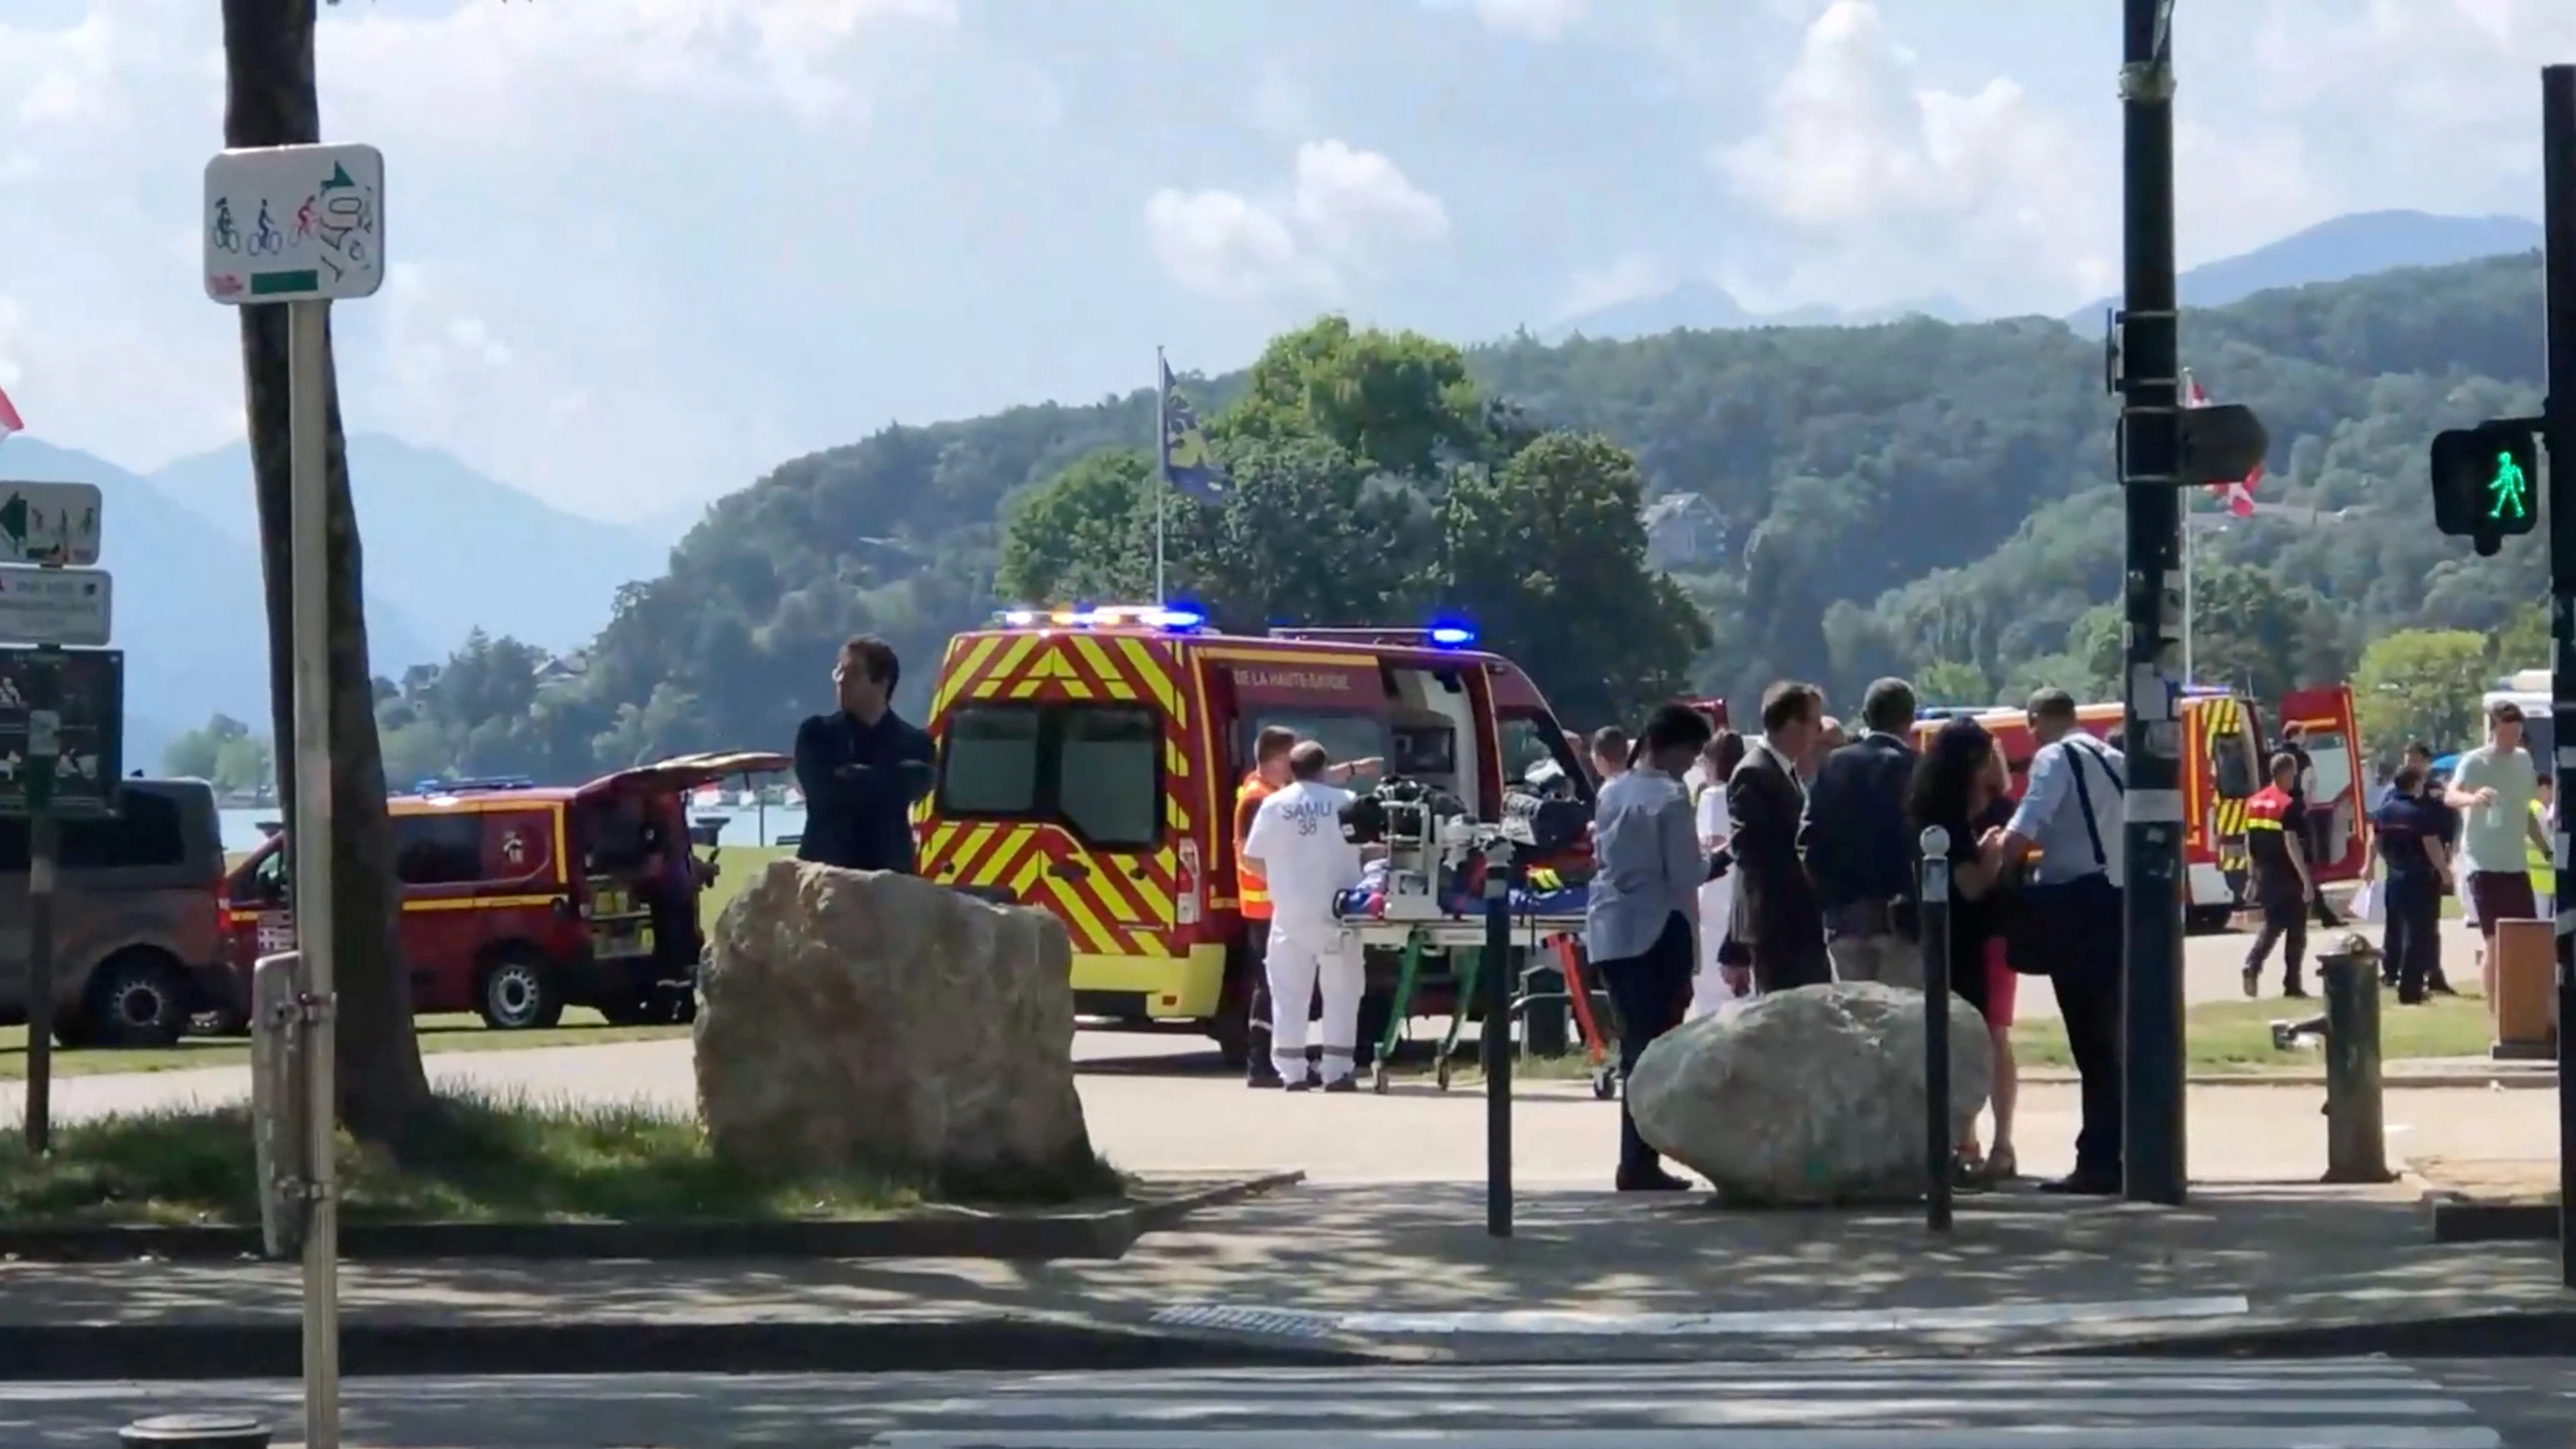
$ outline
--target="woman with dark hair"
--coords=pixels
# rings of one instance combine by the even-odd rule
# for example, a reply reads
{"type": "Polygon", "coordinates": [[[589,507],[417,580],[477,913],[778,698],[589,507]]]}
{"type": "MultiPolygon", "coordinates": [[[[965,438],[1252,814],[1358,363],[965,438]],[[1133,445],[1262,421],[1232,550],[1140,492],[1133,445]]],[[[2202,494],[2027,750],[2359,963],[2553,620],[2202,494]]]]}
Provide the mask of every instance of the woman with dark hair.
{"type": "Polygon", "coordinates": [[[1971,717],[1945,721],[1923,753],[1914,781],[1909,811],[1916,829],[1938,827],[1948,833],[1951,868],[1948,970],[1952,993],[1973,1006],[1986,1021],[1994,1056],[1994,1145],[1991,1153],[1979,1152],[1973,1112],[1959,1134],[1962,1177],[1984,1182],[2009,1178],[2018,1170],[2011,1135],[2017,1083],[2008,1044],[2017,980],[2003,954],[2002,911],[2011,873],[1999,855],[1997,829],[2010,805],[2008,772],[1990,734],[1971,717]]]}
{"type": "MultiPolygon", "coordinates": [[[[1735,884],[1731,871],[1714,876],[1699,888],[1701,947],[1693,984],[1690,1016],[1706,1015],[1742,995],[1725,984],[1718,954],[1731,929],[1735,884]]],[[[1744,738],[1731,729],[1719,728],[1700,752],[1694,803],[1698,841],[1702,852],[1714,858],[1725,845],[1733,830],[1726,806],[1726,782],[1745,755],[1744,738]]]]}

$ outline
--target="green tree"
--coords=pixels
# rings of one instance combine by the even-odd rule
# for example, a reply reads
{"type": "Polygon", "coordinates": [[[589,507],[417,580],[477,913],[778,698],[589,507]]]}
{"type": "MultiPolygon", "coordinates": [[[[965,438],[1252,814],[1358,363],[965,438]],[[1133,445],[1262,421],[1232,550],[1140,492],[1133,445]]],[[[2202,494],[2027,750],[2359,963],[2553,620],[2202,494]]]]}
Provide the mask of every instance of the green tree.
{"type": "Polygon", "coordinates": [[[1257,632],[1273,623],[1336,625],[1382,624],[1417,616],[1420,575],[1432,563],[1434,526],[1418,495],[1403,487],[1372,487],[1366,462],[1326,438],[1286,433],[1276,438],[1234,444],[1227,455],[1232,485],[1221,508],[1191,504],[1173,519],[1178,587],[1229,626],[1257,632]]]}
{"type": "Polygon", "coordinates": [[[2493,653],[2493,672],[2501,676],[2522,670],[2548,667],[2553,657],[2553,646],[2546,603],[2532,603],[2515,612],[2498,632],[2493,653]]]}
{"type": "Polygon", "coordinates": [[[218,751],[212,781],[222,791],[235,795],[263,794],[275,785],[274,757],[270,741],[265,737],[245,733],[223,742],[218,751]]]}
{"type": "Polygon", "coordinates": [[[2439,750],[2473,744],[2479,738],[2478,709],[2491,674],[2487,638],[2467,630],[2398,630],[2365,647],[2353,677],[2358,722],[2366,744],[2379,757],[2394,756],[2408,742],[2422,740],[2439,750]]]}
{"type": "Polygon", "coordinates": [[[1498,469],[1461,472],[1440,507],[1445,600],[1477,623],[1488,646],[1519,662],[1534,675],[1559,713],[1574,719],[1633,719],[1649,706],[1687,690],[1689,662],[1711,642],[1707,624],[1679,583],[1646,567],[1641,484],[1633,457],[1599,435],[1555,433],[1539,437],[1498,469]]]}
{"type": "Polygon", "coordinates": [[[2232,685],[2259,699],[2274,700],[2291,689],[2345,678],[2350,664],[2332,613],[2311,589],[2283,583],[2268,571],[2242,563],[2214,562],[2201,565],[2195,575],[2194,677],[2199,681],[2232,685]]]}
{"type": "Polygon", "coordinates": [[[1370,470],[1421,480],[1435,478],[1446,461],[1492,460],[1494,438],[1482,393],[1469,376],[1465,356],[1457,347],[1413,333],[1355,329],[1345,317],[1330,316],[1273,340],[1252,367],[1243,396],[1216,421],[1218,437],[1277,442],[1300,434],[1320,437],[1360,460],[1370,470]]]}
{"type": "Polygon", "coordinates": [[[1995,698],[1995,684],[1982,668],[1959,660],[1935,660],[1917,669],[1913,680],[1919,697],[1924,703],[1980,707],[1991,704],[1995,698]]]}
{"type": "MultiPolygon", "coordinates": [[[[1118,448],[1096,451],[1079,459],[1043,484],[1016,497],[1009,506],[995,576],[995,590],[1003,599],[1034,606],[1148,599],[1153,586],[1153,491],[1161,486],[1153,459],[1140,449],[1118,448]]],[[[1202,506],[1183,498],[1166,498],[1167,524],[1181,511],[1202,506]]]]}
{"type": "Polygon", "coordinates": [[[221,784],[223,754],[227,745],[250,736],[249,725],[218,712],[211,716],[205,726],[178,735],[165,747],[163,765],[166,772],[174,776],[198,779],[221,784]]]}
{"type": "MultiPolygon", "coordinates": [[[[322,363],[327,413],[323,433],[327,526],[328,714],[332,839],[298,846],[328,851],[335,863],[332,911],[339,1119],[359,1140],[398,1150],[431,1098],[413,1024],[409,978],[398,952],[392,841],[368,660],[359,523],[352,504],[334,370],[325,334],[322,363]]],[[[247,419],[267,607],[274,738],[294,751],[289,374],[287,309],[273,304],[239,307],[247,419]]],[[[227,148],[267,147],[319,141],[314,0],[222,0],[227,148]]],[[[282,783],[292,809],[293,772],[282,783]]]]}

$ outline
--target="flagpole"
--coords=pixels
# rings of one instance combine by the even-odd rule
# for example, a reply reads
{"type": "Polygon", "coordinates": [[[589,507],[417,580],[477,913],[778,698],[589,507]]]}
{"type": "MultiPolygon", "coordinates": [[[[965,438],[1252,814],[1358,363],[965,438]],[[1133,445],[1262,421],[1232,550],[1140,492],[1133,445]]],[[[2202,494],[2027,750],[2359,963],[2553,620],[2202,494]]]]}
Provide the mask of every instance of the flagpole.
{"type": "Polygon", "coordinates": [[[2182,515],[2181,566],[2181,592],[2182,614],[2180,637],[2180,662],[2182,683],[2186,689],[2194,683],[2193,664],[2193,628],[2195,613],[2194,578],[2195,526],[2196,512],[2194,502],[2186,498],[2182,515]]]}
{"type": "Polygon", "coordinates": [[[1157,408],[1156,447],[1156,504],[1154,526],[1154,597],[1157,608],[1166,604],[1166,506],[1172,485],[1169,474],[1168,389],[1165,380],[1168,370],[1163,346],[1158,345],[1155,384],[1157,408]]]}

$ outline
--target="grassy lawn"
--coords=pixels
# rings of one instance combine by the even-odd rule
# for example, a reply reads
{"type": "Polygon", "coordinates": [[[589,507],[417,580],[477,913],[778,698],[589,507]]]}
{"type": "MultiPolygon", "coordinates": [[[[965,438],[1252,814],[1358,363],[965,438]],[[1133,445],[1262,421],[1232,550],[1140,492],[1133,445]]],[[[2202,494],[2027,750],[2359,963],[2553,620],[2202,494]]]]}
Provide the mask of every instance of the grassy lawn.
{"type": "MultiPolygon", "coordinates": [[[[634,1108],[557,1106],[459,1096],[444,1098],[406,1168],[342,1140],[339,1166],[347,1216],[361,1221],[659,1221],[831,1219],[899,1213],[935,1202],[1036,1206],[1117,1198],[1125,1186],[1117,1171],[1096,1158],[1053,1174],[1017,1174],[1007,1182],[946,1184],[893,1174],[762,1182],[711,1156],[694,1121],[634,1108]]],[[[16,1153],[0,1153],[0,1220],[23,1226],[74,1224],[256,1224],[255,1168],[246,1108],[118,1116],[62,1126],[53,1157],[34,1163],[16,1153]]]]}
{"type": "MultiPolygon", "coordinates": [[[[2274,1048],[2269,1025],[2277,1019],[2298,1020],[2323,1013],[2322,1001],[2288,1002],[2269,997],[2255,1000],[2202,1003],[2185,1009],[2187,1068],[2201,1072],[2319,1069],[2323,1054],[2312,1045],[2281,1051],[2274,1048]]],[[[2390,993],[2381,996],[2384,1059],[2486,1057],[2493,1037],[2484,1001],[2478,997],[2437,998],[2423,1007],[2399,1007],[2390,993]]],[[[2012,1031],[2016,1062],[2023,1067],[2072,1068],[2062,1025],[2052,1017],[2020,1024],[2012,1031]]],[[[1577,1042],[1573,1053],[1563,1058],[1521,1058],[1515,1062],[1515,1072],[1538,1079],[1587,1080],[1591,1069],[1577,1042]]],[[[1453,1068],[1460,1078],[1482,1078],[1472,1060],[1472,1041],[1453,1068]]],[[[1431,1062],[1408,1055],[1397,1067],[1406,1075],[1428,1075],[1431,1062]]]]}

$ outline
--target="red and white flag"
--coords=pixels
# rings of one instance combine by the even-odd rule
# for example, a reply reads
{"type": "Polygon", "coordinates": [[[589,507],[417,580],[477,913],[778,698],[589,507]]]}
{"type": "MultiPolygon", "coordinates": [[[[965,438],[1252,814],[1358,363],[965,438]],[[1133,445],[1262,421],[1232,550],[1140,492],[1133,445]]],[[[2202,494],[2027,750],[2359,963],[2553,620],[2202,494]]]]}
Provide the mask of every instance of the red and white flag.
{"type": "Polygon", "coordinates": [[[4,390],[0,390],[0,440],[25,429],[25,424],[4,390]]]}
{"type": "MultiPolygon", "coordinates": [[[[2223,501],[2231,514],[2239,518],[2250,518],[2255,512],[2254,489],[2264,475],[2264,464],[2259,460],[2242,480],[2209,485],[2210,495],[2223,501]]],[[[2184,406],[2194,408],[2208,406],[2211,400],[2187,369],[2184,375],[2185,387],[2184,406]]]]}

